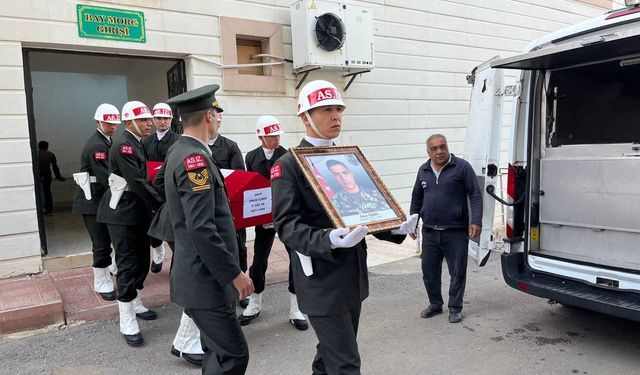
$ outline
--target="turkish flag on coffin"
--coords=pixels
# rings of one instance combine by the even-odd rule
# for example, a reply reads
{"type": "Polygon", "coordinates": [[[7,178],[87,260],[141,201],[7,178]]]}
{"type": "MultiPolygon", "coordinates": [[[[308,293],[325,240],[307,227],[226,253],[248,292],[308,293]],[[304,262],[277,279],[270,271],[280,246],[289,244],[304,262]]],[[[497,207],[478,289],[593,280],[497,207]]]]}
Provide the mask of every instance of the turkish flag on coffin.
{"type": "Polygon", "coordinates": [[[258,173],[239,170],[221,169],[224,178],[236,230],[259,225],[269,224],[273,222],[272,213],[272,199],[270,181],[258,173]]]}

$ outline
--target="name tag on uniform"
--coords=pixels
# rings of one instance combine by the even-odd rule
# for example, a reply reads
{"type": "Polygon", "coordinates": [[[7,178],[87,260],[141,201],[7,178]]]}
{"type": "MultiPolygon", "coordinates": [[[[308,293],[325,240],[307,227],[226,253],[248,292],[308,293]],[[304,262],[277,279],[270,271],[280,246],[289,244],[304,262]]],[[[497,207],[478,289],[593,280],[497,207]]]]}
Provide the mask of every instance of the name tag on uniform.
{"type": "Polygon", "coordinates": [[[133,146],[125,144],[122,144],[120,147],[120,154],[129,155],[133,155],[134,153],[134,151],[133,146]]]}
{"type": "Polygon", "coordinates": [[[95,152],[94,155],[94,159],[97,160],[107,160],[107,153],[105,152],[95,152]]]}

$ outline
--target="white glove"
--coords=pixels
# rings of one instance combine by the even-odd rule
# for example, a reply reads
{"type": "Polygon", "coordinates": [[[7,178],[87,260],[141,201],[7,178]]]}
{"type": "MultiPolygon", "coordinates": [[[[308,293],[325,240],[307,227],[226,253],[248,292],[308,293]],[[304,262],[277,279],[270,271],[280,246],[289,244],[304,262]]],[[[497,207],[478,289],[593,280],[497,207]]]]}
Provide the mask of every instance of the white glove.
{"type": "Polygon", "coordinates": [[[404,221],[398,229],[391,230],[391,234],[396,235],[406,235],[410,234],[415,233],[419,218],[419,214],[412,214],[404,221]]]}
{"type": "Polygon", "coordinates": [[[368,227],[364,226],[358,226],[351,231],[347,228],[338,228],[331,231],[329,235],[332,249],[339,248],[350,248],[354,246],[360,242],[364,238],[368,232],[368,227]]]}

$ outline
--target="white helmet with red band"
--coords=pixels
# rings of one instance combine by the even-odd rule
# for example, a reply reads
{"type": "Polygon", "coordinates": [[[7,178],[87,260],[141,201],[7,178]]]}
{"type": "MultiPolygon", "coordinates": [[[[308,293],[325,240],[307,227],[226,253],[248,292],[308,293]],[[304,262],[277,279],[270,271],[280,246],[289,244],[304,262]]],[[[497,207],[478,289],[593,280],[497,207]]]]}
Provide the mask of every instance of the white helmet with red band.
{"type": "Polygon", "coordinates": [[[152,113],[153,117],[158,117],[173,118],[173,115],[171,107],[168,104],[164,103],[157,103],[153,108],[152,113]]]}
{"type": "Polygon", "coordinates": [[[263,136],[272,136],[284,134],[284,131],[281,124],[276,117],[268,115],[264,115],[259,117],[256,123],[256,132],[258,137],[263,136]]]}
{"type": "Polygon", "coordinates": [[[322,106],[337,105],[344,107],[347,107],[342,100],[341,95],[336,86],[329,82],[324,80],[315,80],[308,83],[300,90],[297,108],[297,114],[300,115],[314,108],[322,106]]]}
{"type": "Polygon", "coordinates": [[[122,120],[125,121],[138,119],[145,118],[153,118],[151,112],[145,104],[139,101],[131,101],[124,104],[122,111],[122,120]]]}
{"type": "Polygon", "coordinates": [[[120,118],[120,113],[117,108],[113,105],[106,103],[102,103],[97,109],[93,118],[98,121],[105,122],[117,125],[121,123],[120,118]]]}

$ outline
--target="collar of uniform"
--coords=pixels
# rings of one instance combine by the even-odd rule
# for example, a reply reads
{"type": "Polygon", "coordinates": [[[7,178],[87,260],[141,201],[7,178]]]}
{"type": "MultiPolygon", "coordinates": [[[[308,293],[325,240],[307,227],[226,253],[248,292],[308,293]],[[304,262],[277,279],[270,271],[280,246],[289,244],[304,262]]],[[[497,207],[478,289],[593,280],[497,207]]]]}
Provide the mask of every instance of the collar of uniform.
{"type": "Polygon", "coordinates": [[[332,139],[314,138],[316,137],[305,136],[304,139],[305,140],[312,145],[316,147],[329,146],[333,146],[334,144],[332,139]]]}
{"type": "Polygon", "coordinates": [[[111,142],[111,137],[106,135],[98,128],[96,129],[99,134],[109,141],[110,144],[111,142]]]}
{"type": "Polygon", "coordinates": [[[220,137],[220,135],[217,135],[217,136],[209,140],[207,143],[209,146],[214,146],[214,145],[216,142],[220,137]]]}
{"type": "Polygon", "coordinates": [[[208,145],[200,139],[190,135],[184,134],[181,136],[188,138],[190,138],[196,141],[201,145],[203,146],[203,151],[207,153],[207,155],[211,155],[208,145]]]}
{"type": "Polygon", "coordinates": [[[135,137],[135,139],[139,140],[137,141],[140,142],[141,142],[141,139],[143,139],[128,129],[125,130],[135,137]]]}
{"type": "Polygon", "coordinates": [[[274,155],[276,150],[274,149],[269,149],[262,147],[261,147],[265,156],[265,157],[267,160],[271,160],[272,159],[274,155]]]}
{"type": "Polygon", "coordinates": [[[156,134],[157,138],[159,141],[163,139],[163,138],[171,129],[168,128],[168,129],[162,132],[156,130],[156,134]]]}

